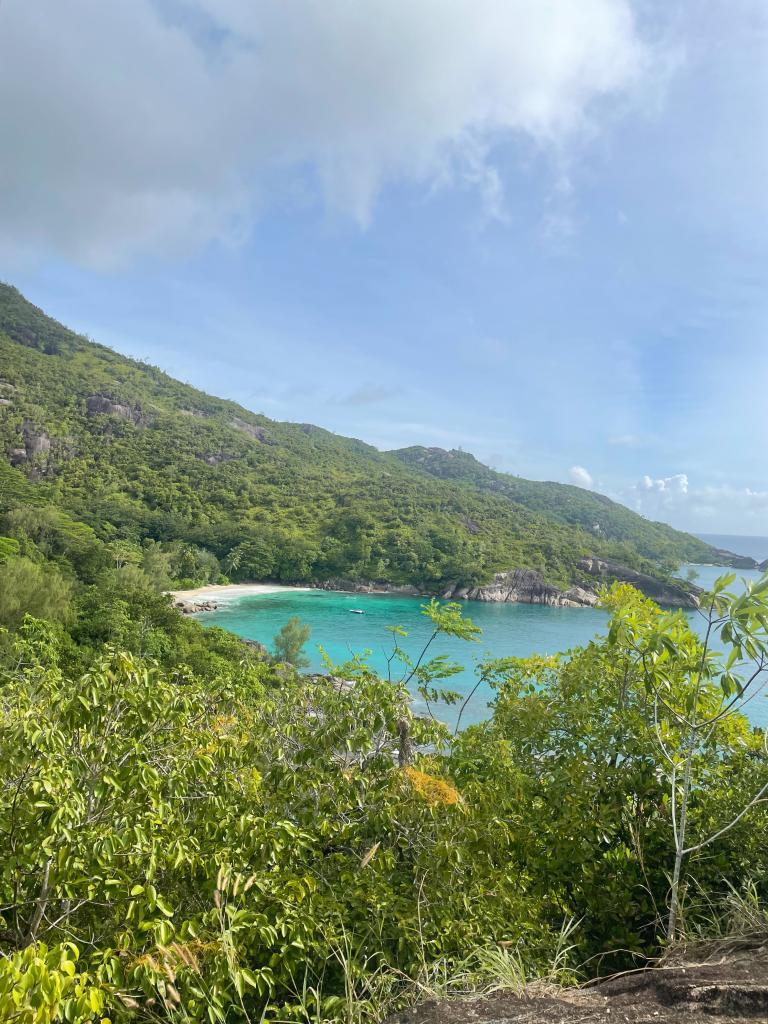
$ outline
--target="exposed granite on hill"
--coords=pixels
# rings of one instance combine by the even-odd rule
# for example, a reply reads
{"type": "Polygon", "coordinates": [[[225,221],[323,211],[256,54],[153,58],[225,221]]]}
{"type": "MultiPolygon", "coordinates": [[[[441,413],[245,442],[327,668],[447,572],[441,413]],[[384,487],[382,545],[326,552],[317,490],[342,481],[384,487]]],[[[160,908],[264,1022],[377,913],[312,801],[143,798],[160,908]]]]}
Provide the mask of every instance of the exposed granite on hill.
{"type": "Polygon", "coordinates": [[[216,466],[222,463],[233,461],[237,456],[221,451],[219,452],[197,453],[195,457],[209,465],[216,466]]]}
{"type": "Polygon", "coordinates": [[[86,410],[88,416],[105,415],[109,415],[128,420],[133,420],[137,417],[134,411],[129,405],[117,402],[104,395],[91,395],[86,400],[86,410]]]}
{"type": "Polygon", "coordinates": [[[386,1024],[593,1024],[612,1021],[636,1024],[736,1024],[743,1021],[768,1021],[768,955],[763,947],[725,956],[716,954],[704,962],[677,966],[665,966],[625,974],[588,988],[572,989],[531,985],[521,995],[511,991],[501,991],[482,997],[469,997],[427,1002],[389,1018],[386,1024]]]}
{"type": "Polygon", "coordinates": [[[251,424],[238,417],[234,417],[230,422],[229,425],[240,432],[246,434],[252,438],[266,444],[274,444],[274,441],[270,439],[269,433],[261,426],[251,424]]]}
{"type": "Polygon", "coordinates": [[[22,435],[26,452],[28,458],[32,458],[37,455],[48,453],[51,448],[51,440],[47,432],[39,428],[31,421],[26,419],[22,426],[22,435]]]}
{"type": "Polygon", "coordinates": [[[578,564],[579,569],[602,583],[617,581],[631,584],[658,604],[665,606],[693,608],[697,607],[696,593],[700,592],[698,588],[691,587],[690,591],[676,584],[662,580],[626,567],[615,562],[594,557],[582,558],[578,564]]]}

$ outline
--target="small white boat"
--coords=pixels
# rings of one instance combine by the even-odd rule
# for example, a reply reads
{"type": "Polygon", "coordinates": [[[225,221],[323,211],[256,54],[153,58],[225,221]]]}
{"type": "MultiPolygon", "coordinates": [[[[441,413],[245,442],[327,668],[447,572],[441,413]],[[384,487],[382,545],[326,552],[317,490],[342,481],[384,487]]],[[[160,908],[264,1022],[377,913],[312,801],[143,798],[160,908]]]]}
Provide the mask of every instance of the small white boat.
{"type": "Polygon", "coordinates": [[[365,614],[365,611],[361,609],[349,609],[350,613],[355,614],[361,614],[359,615],[365,614]]]}

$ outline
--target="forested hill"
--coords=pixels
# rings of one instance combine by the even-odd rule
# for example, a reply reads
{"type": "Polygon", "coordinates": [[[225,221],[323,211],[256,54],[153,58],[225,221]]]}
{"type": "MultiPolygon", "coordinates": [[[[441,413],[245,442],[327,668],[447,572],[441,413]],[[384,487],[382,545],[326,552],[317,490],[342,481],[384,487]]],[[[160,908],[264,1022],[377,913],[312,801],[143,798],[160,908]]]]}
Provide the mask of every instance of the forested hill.
{"type": "Polygon", "coordinates": [[[674,529],[665,524],[648,520],[604,495],[575,486],[548,481],[532,481],[511,474],[498,472],[481,463],[472,455],[463,451],[416,446],[392,452],[404,463],[440,479],[458,482],[476,491],[502,496],[510,501],[558,522],[578,527],[598,538],[629,543],[641,554],[654,561],[668,557],[673,562],[682,557],[688,561],[715,561],[711,547],[694,536],[674,529]]]}
{"type": "Polygon", "coordinates": [[[554,484],[540,484],[494,473],[467,455],[413,449],[391,454],[310,425],[276,422],[178,382],[151,365],[129,359],[72,332],[44,314],[10,286],[0,285],[0,515],[18,506],[49,506],[71,540],[49,546],[55,555],[87,577],[89,555],[73,553],[67,546],[112,545],[116,559],[139,563],[148,543],[159,542],[172,579],[201,583],[220,578],[319,581],[338,576],[406,583],[436,590],[447,582],[485,582],[494,572],[519,567],[538,569],[555,584],[578,579],[577,561],[584,555],[600,555],[644,570],[667,568],[681,559],[716,561],[713,550],[699,540],[644,519],[596,494],[554,484]]]}

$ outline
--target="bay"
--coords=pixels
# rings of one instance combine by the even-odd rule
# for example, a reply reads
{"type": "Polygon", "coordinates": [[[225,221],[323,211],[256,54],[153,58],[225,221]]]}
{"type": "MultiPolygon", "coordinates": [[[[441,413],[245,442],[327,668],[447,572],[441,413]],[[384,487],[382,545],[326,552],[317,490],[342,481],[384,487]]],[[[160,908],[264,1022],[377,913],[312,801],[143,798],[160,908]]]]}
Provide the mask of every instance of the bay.
{"type": "MultiPolygon", "coordinates": [[[[356,654],[363,655],[374,669],[386,676],[387,656],[392,650],[392,637],[387,628],[400,625],[410,634],[399,643],[413,657],[417,656],[430,634],[430,622],[420,613],[425,599],[393,595],[365,595],[313,590],[297,590],[225,600],[216,611],[199,615],[202,624],[220,626],[240,636],[271,646],[272,640],[289,618],[296,616],[311,627],[312,635],[306,649],[312,671],[324,671],[321,646],[335,664],[342,664],[356,654]],[[353,609],[363,610],[364,614],[353,614],[353,609]]],[[[587,643],[597,634],[605,632],[607,613],[593,608],[555,608],[539,605],[466,602],[463,613],[483,630],[479,642],[469,643],[442,637],[430,653],[443,654],[465,667],[445,685],[467,697],[476,684],[475,665],[490,657],[542,655],[556,654],[587,643]]],[[[488,718],[492,690],[480,687],[468,701],[462,717],[462,726],[488,718]]],[[[707,589],[725,570],[720,566],[682,566],[681,575],[692,569],[697,573],[697,584],[707,589]]],[[[749,717],[756,724],[768,726],[768,700],[761,696],[749,704],[749,717]]],[[[761,574],[755,571],[741,570],[731,590],[742,590],[744,580],[757,580],[761,574]]],[[[453,726],[460,705],[439,708],[439,717],[453,726]]],[[[413,706],[417,712],[425,710],[416,695],[413,706]]],[[[697,626],[701,617],[691,612],[691,622],[697,626]]]]}

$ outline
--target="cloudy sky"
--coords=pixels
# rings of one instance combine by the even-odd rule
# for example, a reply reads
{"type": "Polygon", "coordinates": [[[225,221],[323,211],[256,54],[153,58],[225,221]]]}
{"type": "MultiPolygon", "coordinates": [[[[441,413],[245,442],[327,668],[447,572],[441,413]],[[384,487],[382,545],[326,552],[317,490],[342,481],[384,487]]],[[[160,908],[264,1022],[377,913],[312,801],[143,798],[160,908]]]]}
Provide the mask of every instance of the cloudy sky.
{"type": "Polygon", "coordinates": [[[653,517],[693,530],[768,534],[768,281],[768,9],[763,0],[203,0],[0,0],[0,274],[61,320],[124,352],[148,359],[175,375],[275,418],[308,421],[390,448],[417,443],[465,448],[501,470],[594,487],[653,517]]]}

